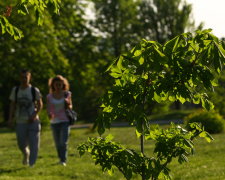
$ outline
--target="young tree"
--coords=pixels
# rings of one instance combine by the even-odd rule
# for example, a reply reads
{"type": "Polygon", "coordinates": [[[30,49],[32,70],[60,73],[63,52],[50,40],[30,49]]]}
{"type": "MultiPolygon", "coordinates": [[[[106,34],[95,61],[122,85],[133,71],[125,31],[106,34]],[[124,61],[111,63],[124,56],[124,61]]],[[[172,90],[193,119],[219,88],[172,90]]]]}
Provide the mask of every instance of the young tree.
{"type": "Polygon", "coordinates": [[[114,143],[107,139],[90,139],[87,143],[82,145],[78,148],[81,155],[87,151],[91,153],[94,160],[103,167],[103,171],[111,170],[114,165],[122,172],[127,179],[131,178],[133,173],[140,174],[143,179],[158,179],[162,174],[166,179],[170,179],[168,165],[173,159],[177,157],[180,163],[187,161],[187,155],[193,153],[193,138],[199,136],[204,137],[210,142],[210,136],[196,124],[192,124],[193,131],[188,132],[179,126],[177,127],[173,125],[168,130],[156,129],[150,131],[149,120],[146,114],[146,106],[153,101],[160,103],[164,101],[169,101],[173,102],[178,99],[182,104],[187,101],[202,105],[205,109],[209,110],[213,108],[213,104],[210,102],[207,94],[208,90],[213,90],[216,78],[220,73],[225,62],[225,51],[217,37],[210,33],[211,29],[203,31],[197,31],[196,34],[186,33],[182,34],[163,44],[153,41],[148,41],[144,40],[127,53],[120,56],[108,69],[108,71],[114,80],[113,86],[103,98],[102,111],[96,122],[99,134],[102,135],[106,128],[110,128],[112,122],[116,120],[126,119],[136,127],[136,132],[141,141],[141,154],[134,151],[122,147],[114,143]],[[144,137],[155,141],[155,147],[154,152],[157,157],[146,157],[144,153],[144,137]]]}

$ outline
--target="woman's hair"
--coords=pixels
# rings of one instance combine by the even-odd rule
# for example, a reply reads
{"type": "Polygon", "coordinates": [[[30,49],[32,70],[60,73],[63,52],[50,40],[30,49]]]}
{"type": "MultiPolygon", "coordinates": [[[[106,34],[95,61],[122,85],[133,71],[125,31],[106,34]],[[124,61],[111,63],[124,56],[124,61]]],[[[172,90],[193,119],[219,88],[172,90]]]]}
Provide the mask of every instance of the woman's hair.
{"type": "Polygon", "coordinates": [[[67,79],[60,75],[56,75],[55,77],[49,79],[48,83],[49,87],[49,92],[51,93],[55,91],[54,84],[55,82],[60,81],[63,83],[63,90],[69,90],[69,84],[67,79]]]}

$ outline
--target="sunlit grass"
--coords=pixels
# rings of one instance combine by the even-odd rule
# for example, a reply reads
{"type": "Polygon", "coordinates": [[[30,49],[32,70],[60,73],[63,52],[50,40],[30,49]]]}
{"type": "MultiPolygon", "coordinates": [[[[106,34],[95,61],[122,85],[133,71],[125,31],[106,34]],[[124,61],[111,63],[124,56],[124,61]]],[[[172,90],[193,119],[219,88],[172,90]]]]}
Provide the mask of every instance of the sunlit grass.
{"type": "MultiPolygon", "coordinates": [[[[95,165],[89,154],[87,154],[80,158],[77,150],[76,149],[79,144],[87,140],[88,137],[96,137],[98,134],[87,129],[72,129],[70,137],[68,159],[67,167],[64,167],[57,164],[58,160],[56,154],[51,132],[49,129],[42,131],[41,138],[41,145],[38,159],[36,165],[32,168],[26,167],[22,165],[22,159],[21,154],[17,148],[16,142],[15,133],[0,128],[1,133],[0,134],[1,139],[0,144],[0,180],[14,179],[19,180],[57,180],[66,179],[89,180],[124,180],[122,174],[115,169],[115,173],[112,177],[106,173],[102,173],[100,165],[95,165]]],[[[190,162],[181,165],[175,161],[170,166],[173,179],[178,180],[200,180],[205,179],[210,180],[221,180],[225,179],[225,168],[224,164],[225,160],[224,156],[225,148],[225,141],[224,134],[217,134],[219,135],[214,135],[215,141],[208,143],[203,140],[199,139],[195,142],[196,148],[196,152],[194,156],[189,157],[190,162]]],[[[130,127],[114,128],[106,132],[106,134],[110,133],[114,135],[114,140],[124,145],[129,148],[139,150],[139,141],[136,137],[134,128],[130,127]]],[[[146,154],[152,154],[153,148],[153,142],[145,142],[145,150],[146,154]]],[[[138,180],[142,179],[136,175],[133,179],[138,180]]]]}

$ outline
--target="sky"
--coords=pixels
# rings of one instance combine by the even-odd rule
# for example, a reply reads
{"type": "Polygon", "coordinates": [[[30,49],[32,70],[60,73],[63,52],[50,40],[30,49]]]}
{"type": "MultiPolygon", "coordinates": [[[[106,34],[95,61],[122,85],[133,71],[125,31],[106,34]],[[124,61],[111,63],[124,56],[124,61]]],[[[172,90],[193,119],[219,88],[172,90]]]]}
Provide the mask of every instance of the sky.
{"type": "Polygon", "coordinates": [[[200,22],[204,22],[204,29],[208,29],[209,28],[213,29],[212,33],[218,37],[221,38],[221,37],[225,37],[225,0],[185,0],[189,3],[192,4],[193,11],[193,15],[197,26],[200,22]]]}

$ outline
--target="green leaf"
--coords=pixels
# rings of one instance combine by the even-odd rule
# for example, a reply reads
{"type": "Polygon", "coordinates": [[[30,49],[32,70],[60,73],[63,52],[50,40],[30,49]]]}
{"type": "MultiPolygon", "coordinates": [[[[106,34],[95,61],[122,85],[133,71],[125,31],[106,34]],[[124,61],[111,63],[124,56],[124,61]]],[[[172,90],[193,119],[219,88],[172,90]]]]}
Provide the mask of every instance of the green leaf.
{"type": "Polygon", "coordinates": [[[161,98],[155,91],[154,93],[154,100],[159,103],[161,102],[161,98]]]}
{"type": "Polygon", "coordinates": [[[112,176],[114,172],[112,168],[110,169],[107,170],[107,171],[110,176],[112,176]]]}
{"type": "Polygon", "coordinates": [[[141,56],[139,60],[139,64],[142,65],[144,62],[144,58],[141,56]]]}
{"type": "Polygon", "coordinates": [[[217,43],[214,41],[215,44],[218,49],[218,50],[220,53],[221,57],[225,60],[225,51],[222,46],[222,45],[217,43]]]}
{"type": "Polygon", "coordinates": [[[167,63],[168,59],[166,55],[157,48],[159,47],[154,47],[154,51],[156,52],[155,55],[155,60],[156,58],[155,62],[157,60],[159,62],[163,64],[167,63]]]}
{"type": "Polygon", "coordinates": [[[137,129],[135,130],[137,138],[140,138],[142,134],[143,133],[139,132],[137,129]]]}
{"type": "Polygon", "coordinates": [[[24,15],[29,14],[29,11],[26,4],[21,4],[18,10],[18,14],[20,14],[24,15]]]}
{"type": "Polygon", "coordinates": [[[170,95],[168,99],[170,100],[168,101],[174,102],[176,100],[175,96],[171,95],[170,95]]]}
{"type": "Polygon", "coordinates": [[[177,36],[173,38],[173,39],[166,42],[163,47],[163,50],[165,53],[166,54],[170,56],[171,56],[176,49],[178,45],[180,38],[181,37],[177,36]]]}
{"type": "Polygon", "coordinates": [[[114,138],[115,137],[111,134],[108,134],[106,138],[106,141],[112,141],[114,138]]]}
{"type": "Polygon", "coordinates": [[[120,71],[123,69],[123,65],[122,64],[124,59],[123,56],[120,56],[117,62],[117,66],[120,71]]]}
{"type": "Polygon", "coordinates": [[[199,135],[199,137],[201,137],[205,138],[207,142],[210,142],[215,139],[210,135],[210,134],[205,131],[201,132],[199,135]]]}
{"type": "Polygon", "coordinates": [[[213,61],[214,63],[214,67],[217,73],[220,73],[222,70],[223,66],[220,58],[219,55],[218,49],[214,48],[214,52],[212,53],[214,53],[214,57],[213,61]]]}
{"type": "Polygon", "coordinates": [[[210,110],[214,109],[214,106],[212,102],[205,98],[201,98],[201,100],[203,108],[204,108],[209,111],[210,110]]]}
{"type": "Polygon", "coordinates": [[[137,50],[134,52],[134,56],[139,56],[143,53],[142,52],[141,50],[137,50]]]}
{"type": "Polygon", "coordinates": [[[186,99],[179,95],[177,96],[176,96],[179,101],[183,104],[185,101],[186,103],[186,99]]]}

